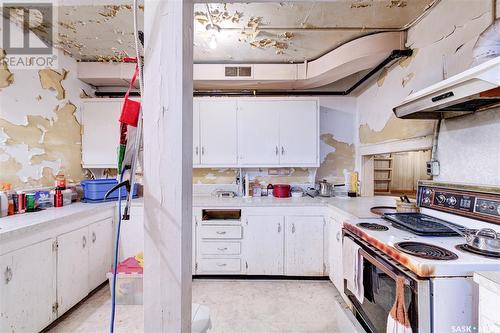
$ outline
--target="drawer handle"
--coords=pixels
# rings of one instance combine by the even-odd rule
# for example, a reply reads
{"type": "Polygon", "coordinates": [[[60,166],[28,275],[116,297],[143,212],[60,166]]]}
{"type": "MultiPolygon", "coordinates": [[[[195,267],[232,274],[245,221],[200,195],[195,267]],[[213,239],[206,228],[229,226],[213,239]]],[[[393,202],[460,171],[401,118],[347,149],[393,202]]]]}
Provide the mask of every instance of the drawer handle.
{"type": "Polygon", "coordinates": [[[294,223],[292,225],[292,233],[295,233],[296,229],[294,223]]]}
{"type": "Polygon", "coordinates": [[[281,154],[284,155],[285,154],[285,150],[283,146],[281,148],[281,154]]]}
{"type": "Polygon", "coordinates": [[[12,274],[13,276],[12,270],[10,266],[7,266],[4,273],[5,279],[5,284],[8,284],[12,279],[12,274]]]}
{"type": "Polygon", "coordinates": [[[217,231],[216,233],[220,235],[222,235],[226,234],[226,231],[217,231]]]}
{"type": "Polygon", "coordinates": [[[95,243],[96,241],[96,233],[94,232],[92,232],[92,243],[95,243]]]}
{"type": "Polygon", "coordinates": [[[275,153],[277,157],[279,154],[279,149],[277,145],[275,148],[275,153]]]}
{"type": "Polygon", "coordinates": [[[195,149],[195,153],[198,157],[199,152],[199,148],[197,145],[195,149]]]}
{"type": "Polygon", "coordinates": [[[83,236],[82,239],[82,248],[85,248],[87,243],[87,241],[86,236],[83,236]]]}
{"type": "Polygon", "coordinates": [[[342,232],[338,231],[336,237],[337,241],[338,241],[342,240],[340,239],[341,233],[342,232]]]}
{"type": "Polygon", "coordinates": [[[228,265],[225,263],[217,263],[218,268],[219,267],[224,267],[228,265]]]}
{"type": "Polygon", "coordinates": [[[220,251],[225,251],[229,249],[226,247],[222,248],[216,248],[220,251]]]}
{"type": "Polygon", "coordinates": [[[282,232],[281,231],[281,225],[282,224],[278,223],[278,233],[282,232]]]}

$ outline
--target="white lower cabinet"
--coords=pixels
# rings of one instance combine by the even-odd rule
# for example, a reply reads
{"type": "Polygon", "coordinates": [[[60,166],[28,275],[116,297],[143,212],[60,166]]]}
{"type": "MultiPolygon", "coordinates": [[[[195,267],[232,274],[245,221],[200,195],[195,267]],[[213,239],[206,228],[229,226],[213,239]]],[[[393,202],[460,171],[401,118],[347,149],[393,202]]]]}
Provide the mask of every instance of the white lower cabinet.
{"type": "Polygon", "coordinates": [[[57,255],[57,283],[58,313],[61,314],[67,311],[87,295],[89,291],[88,274],[89,269],[88,250],[88,226],[62,235],[57,237],[58,248],[57,255]]]}
{"type": "Polygon", "coordinates": [[[342,221],[340,220],[329,217],[328,220],[328,239],[329,249],[328,253],[329,275],[330,279],[340,293],[340,294],[344,296],[343,289],[344,291],[342,256],[342,221]]]}
{"type": "Polygon", "coordinates": [[[93,290],[104,282],[107,278],[106,274],[112,269],[113,247],[113,226],[112,219],[110,218],[93,224],[89,225],[89,271],[88,278],[89,290],[93,290]]]}
{"type": "Polygon", "coordinates": [[[248,216],[244,234],[244,249],[246,264],[246,273],[250,275],[283,275],[284,271],[284,247],[283,243],[284,225],[284,216],[248,216]]]}
{"type": "Polygon", "coordinates": [[[292,276],[323,276],[326,270],[324,260],[324,228],[325,224],[323,216],[286,216],[286,222],[285,245],[285,275],[292,276]]]}
{"type": "Polygon", "coordinates": [[[53,321],[57,316],[54,306],[56,297],[55,280],[54,274],[56,262],[53,247],[54,239],[49,239],[0,256],[0,270],[1,274],[0,287],[0,332],[37,332],[41,330],[53,321]]]}

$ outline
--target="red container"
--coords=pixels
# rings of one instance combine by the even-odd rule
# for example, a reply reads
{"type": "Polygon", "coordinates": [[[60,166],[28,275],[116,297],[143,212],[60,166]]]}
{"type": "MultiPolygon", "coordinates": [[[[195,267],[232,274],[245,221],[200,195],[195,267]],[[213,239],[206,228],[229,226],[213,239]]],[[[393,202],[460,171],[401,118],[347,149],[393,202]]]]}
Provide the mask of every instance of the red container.
{"type": "Polygon", "coordinates": [[[63,196],[61,190],[55,190],[54,199],[54,207],[62,207],[63,205],[63,196]]]}
{"type": "Polygon", "coordinates": [[[281,198],[283,198],[290,197],[291,187],[290,185],[286,184],[275,184],[273,189],[273,193],[274,197],[281,198]]]}

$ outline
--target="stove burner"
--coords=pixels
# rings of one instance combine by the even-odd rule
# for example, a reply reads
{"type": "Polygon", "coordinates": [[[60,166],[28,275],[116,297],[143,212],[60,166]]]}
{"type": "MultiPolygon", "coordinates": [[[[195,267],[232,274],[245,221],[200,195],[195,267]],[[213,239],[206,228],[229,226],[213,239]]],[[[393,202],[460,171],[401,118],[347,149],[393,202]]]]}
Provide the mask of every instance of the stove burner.
{"type": "Polygon", "coordinates": [[[453,260],[458,259],[458,256],[454,253],[446,249],[433,245],[424,243],[408,241],[404,241],[395,244],[395,248],[405,253],[422,258],[426,259],[443,260],[453,260]]]}
{"type": "Polygon", "coordinates": [[[390,229],[386,226],[380,224],[374,223],[360,222],[362,223],[355,224],[358,226],[362,228],[377,231],[386,231],[390,229]]]}
{"type": "Polygon", "coordinates": [[[487,251],[477,249],[467,244],[458,244],[460,245],[456,245],[456,248],[461,251],[474,254],[485,257],[492,258],[500,258],[500,253],[498,253],[487,251]]]}

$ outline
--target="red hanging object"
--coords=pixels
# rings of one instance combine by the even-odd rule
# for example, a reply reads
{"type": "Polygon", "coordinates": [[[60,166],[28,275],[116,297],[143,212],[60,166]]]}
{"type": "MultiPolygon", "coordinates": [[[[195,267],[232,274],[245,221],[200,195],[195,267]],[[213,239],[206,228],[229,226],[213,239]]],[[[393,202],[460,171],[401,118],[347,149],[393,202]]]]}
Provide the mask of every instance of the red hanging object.
{"type": "MultiPolygon", "coordinates": [[[[129,98],[130,92],[137,78],[139,70],[137,63],[136,67],[128,89],[125,95],[122,110],[119,121],[124,124],[126,124],[130,126],[137,127],[140,110],[141,103],[137,101],[132,100],[129,98]]],[[[132,58],[127,58],[123,61],[128,61],[133,60],[132,58]]]]}

